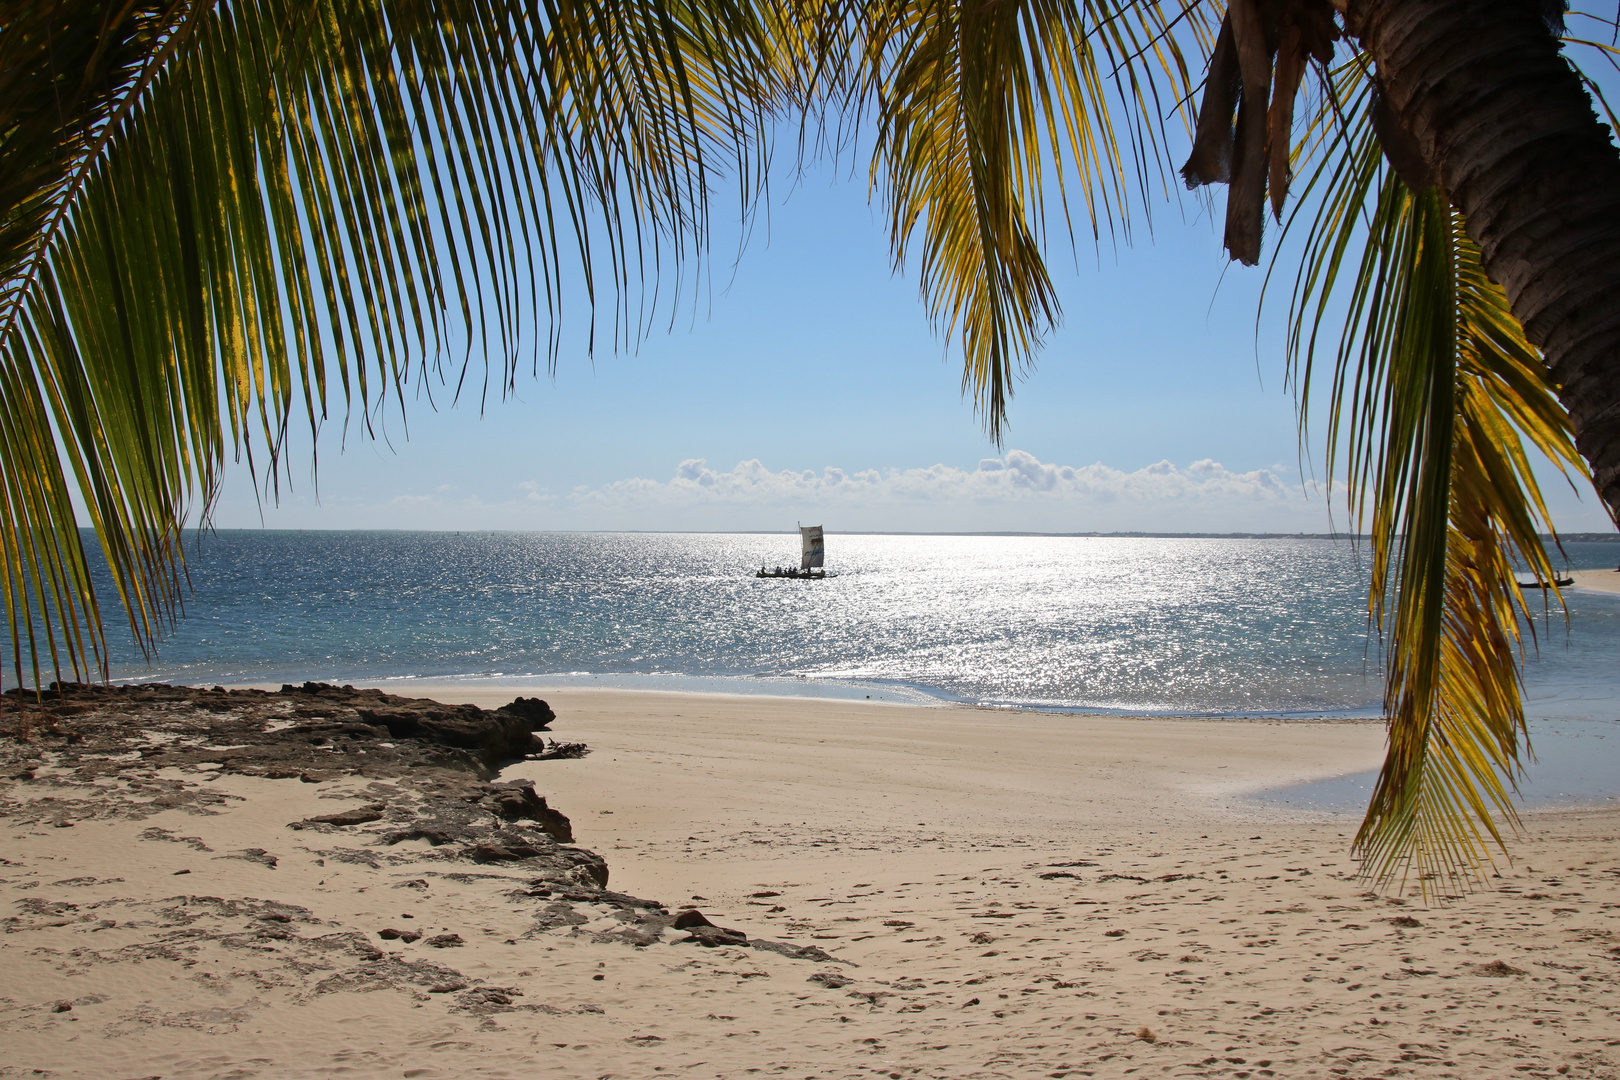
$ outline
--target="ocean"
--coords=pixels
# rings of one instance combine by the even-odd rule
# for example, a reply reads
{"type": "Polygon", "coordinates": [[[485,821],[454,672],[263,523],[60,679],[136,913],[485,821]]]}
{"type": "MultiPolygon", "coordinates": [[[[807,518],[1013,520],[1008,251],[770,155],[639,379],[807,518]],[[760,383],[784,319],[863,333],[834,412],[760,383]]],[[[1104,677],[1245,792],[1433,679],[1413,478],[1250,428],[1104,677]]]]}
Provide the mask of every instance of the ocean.
{"type": "MultiPolygon", "coordinates": [[[[1366,619],[1366,552],[1351,540],[828,535],[828,578],[814,581],[758,579],[754,570],[797,562],[797,534],[577,534],[219,531],[187,541],[190,582],[184,616],[148,661],[108,612],[115,679],[193,683],[372,682],[477,681],[831,696],[1121,714],[1261,717],[1378,716],[1382,646],[1366,619]]],[[[1620,748],[1620,669],[1620,596],[1571,591],[1567,619],[1557,607],[1537,618],[1524,652],[1527,711],[1537,732],[1578,731],[1620,748]]],[[[1620,543],[1572,543],[1565,546],[1572,569],[1614,568],[1620,543]]]]}

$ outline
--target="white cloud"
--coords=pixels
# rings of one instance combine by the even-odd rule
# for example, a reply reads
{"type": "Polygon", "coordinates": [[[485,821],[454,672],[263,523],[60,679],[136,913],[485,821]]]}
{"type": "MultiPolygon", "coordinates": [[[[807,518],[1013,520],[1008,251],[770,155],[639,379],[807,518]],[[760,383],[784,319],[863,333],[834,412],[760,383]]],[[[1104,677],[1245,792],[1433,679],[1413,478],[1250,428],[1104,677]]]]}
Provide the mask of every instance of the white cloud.
{"type": "Polygon", "coordinates": [[[524,503],[532,505],[537,504],[549,504],[554,503],[555,499],[548,490],[534,481],[521,481],[515,487],[524,493],[521,499],[524,503]]]}
{"type": "MultiPolygon", "coordinates": [[[[721,470],[698,458],[681,461],[667,480],[638,477],[553,491],[532,480],[480,492],[473,484],[450,491],[399,492],[386,496],[328,490],[319,502],[304,496],[287,499],[278,508],[266,507],[265,524],[274,527],[317,528],[740,530],[790,528],[795,521],[820,522],[837,531],[1222,532],[1326,532],[1333,524],[1317,486],[1301,484],[1297,470],[1283,465],[1238,473],[1209,458],[1181,466],[1166,460],[1128,472],[1099,463],[1081,466],[1048,463],[1017,449],[964,468],[943,464],[914,468],[773,470],[754,458],[721,470]]],[[[228,512],[218,522],[225,526],[258,524],[228,512]]]]}
{"type": "Polygon", "coordinates": [[[1103,531],[1322,531],[1328,528],[1324,502],[1277,468],[1235,472],[1208,458],[1182,468],[1166,460],[1128,473],[1099,463],[1080,467],[1045,463],[1023,450],[1010,450],[1004,457],[983,459],[971,470],[940,464],[923,468],[847,471],[839,468],[772,471],[756,458],[740,462],[728,470],[713,469],[704,459],[683,460],[668,481],[633,478],[576,490],[567,497],[571,515],[596,527],[685,528],[770,528],[794,516],[839,520],[843,528],[910,530],[1103,531]]]}

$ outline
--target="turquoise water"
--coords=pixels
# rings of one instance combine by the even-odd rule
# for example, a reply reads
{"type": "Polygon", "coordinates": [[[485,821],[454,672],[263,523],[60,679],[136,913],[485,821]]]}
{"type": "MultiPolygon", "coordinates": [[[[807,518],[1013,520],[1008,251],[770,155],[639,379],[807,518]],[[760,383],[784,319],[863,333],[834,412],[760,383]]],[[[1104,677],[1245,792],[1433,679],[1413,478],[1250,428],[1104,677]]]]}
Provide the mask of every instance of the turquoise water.
{"type": "MultiPolygon", "coordinates": [[[[188,545],[192,586],[184,618],[150,663],[115,633],[114,677],[192,683],[484,679],[844,695],[1144,714],[1274,716],[1377,715],[1381,651],[1365,616],[1365,563],[1353,543],[1333,540],[888,536],[829,536],[826,581],[760,580],[752,571],[797,559],[797,535],[333,533],[223,531],[188,545]]],[[[1620,718],[1620,597],[1573,592],[1568,626],[1557,612],[1538,624],[1539,648],[1527,651],[1525,677],[1531,716],[1613,722],[1620,718]]],[[[1613,567],[1620,545],[1586,544],[1568,548],[1575,567],[1613,567]]]]}
{"type": "MultiPolygon", "coordinates": [[[[1531,719],[1528,724],[1533,757],[1525,760],[1523,773],[1517,778],[1518,804],[1529,807],[1620,805],[1620,723],[1613,720],[1573,720],[1531,719]]],[[[1377,779],[1375,770],[1260,793],[1259,803],[1308,811],[1359,815],[1364,812],[1377,779]]]]}

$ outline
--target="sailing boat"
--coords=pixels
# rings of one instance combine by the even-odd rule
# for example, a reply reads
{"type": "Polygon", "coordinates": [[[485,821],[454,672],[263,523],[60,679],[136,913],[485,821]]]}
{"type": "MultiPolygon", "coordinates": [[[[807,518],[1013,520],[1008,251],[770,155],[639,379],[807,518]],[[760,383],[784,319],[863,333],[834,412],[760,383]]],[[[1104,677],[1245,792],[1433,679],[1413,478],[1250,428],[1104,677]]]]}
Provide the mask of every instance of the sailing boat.
{"type": "Polygon", "coordinates": [[[762,578],[820,579],[826,576],[824,567],[825,551],[824,530],[822,525],[806,527],[801,525],[799,529],[801,536],[801,565],[798,569],[777,567],[771,572],[762,566],[755,576],[762,578]]]}

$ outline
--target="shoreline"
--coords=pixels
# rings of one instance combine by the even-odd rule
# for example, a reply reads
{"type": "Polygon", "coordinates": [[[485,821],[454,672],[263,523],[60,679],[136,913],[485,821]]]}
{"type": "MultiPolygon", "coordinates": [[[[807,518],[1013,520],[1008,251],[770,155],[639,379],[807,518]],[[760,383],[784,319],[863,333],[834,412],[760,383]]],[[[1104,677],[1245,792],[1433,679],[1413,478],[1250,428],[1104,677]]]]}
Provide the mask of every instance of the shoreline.
{"type": "MultiPolygon", "coordinates": [[[[503,695],[543,695],[581,693],[665,694],[707,697],[858,704],[863,702],[926,709],[959,709],[1016,715],[1093,717],[1124,720],[1179,720],[1248,723],[1383,723],[1380,713],[1356,709],[1315,712],[1271,712],[1140,710],[1095,706],[963,701],[917,686],[872,686],[834,681],[794,680],[746,676],[676,676],[617,674],[590,678],[605,680],[599,685],[569,680],[584,676],[406,676],[340,681],[335,677],[318,681],[456,701],[486,701],[503,695]],[[776,683],[835,692],[826,693],[777,693],[776,683]],[[637,686],[637,682],[661,682],[666,678],[689,686],[637,686]],[[735,688],[744,686],[767,687],[756,690],[735,688]]],[[[270,681],[201,681],[195,683],[179,682],[175,685],[222,685],[228,688],[275,690],[290,684],[270,681]]],[[[113,679],[112,685],[127,686],[170,681],[167,675],[113,679]]]]}
{"type": "MultiPolygon", "coordinates": [[[[538,694],[555,701],[604,699],[686,700],[698,707],[708,698],[727,703],[730,708],[805,706],[816,710],[841,706],[913,709],[934,716],[957,712],[978,717],[1005,717],[1011,725],[1057,721],[1106,724],[1116,736],[1138,737],[1153,728],[1140,725],[1181,724],[1228,726],[1277,726],[1306,729],[1330,725],[1374,730],[1382,748],[1383,718],[1338,715],[1204,716],[1200,715],[1108,713],[1069,709],[1010,708],[939,701],[864,702],[845,698],[674,690],[641,690],[612,687],[564,687],[523,682],[435,682],[409,683],[409,692],[449,703],[468,703],[491,709],[515,696],[538,694]]],[[[1315,801],[1316,789],[1361,777],[1382,764],[1382,750],[1332,771],[1314,771],[1277,780],[1257,780],[1236,795],[1257,811],[1322,815],[1333,819],[1360,818],[1365,804],[1341,806],[1315,801]]],[[[1567,787],[1572,755],[1569,749],[1552,747],[1558,753],[1544,754],[1535,767],[1544,771],[1533,776],[1531,801],[1519,805],[1521,815],[1604,810],[1620,806],[1620,788],[1612,794],[1583,790],[1576,795],[1539,795],[1542,788],[1567,787]]],[[[1603,748],[1599,762],[1620,755],[1620,731],[1617,727],[1613,748],[1603,748]]],[[[408,688],[390,681],[358,684],[396,693],[408,688]]],[[[1543,751],[1550,749],[1545,731],[1534,744],[1543,751]]],[[[247,684],[253,689],[278,690],[278,684],[247,684]]],[[[1591,788],[1592,777],[1582,777],[1575,787],[1591,788]]],[[[1575,726],[1601,726],[1597,722],[1575,721],[1575,726]]],[[[1570,725],[1569,721],[1554,720],[1547,723],[1570,725]]]]}
{"type": "MultiPolygon", "coordinates": [[[[613,891],[696,908],[715,923],[790,950],[692,944],[627,923],[624,908],[572,901],[516,864],[450,864],[430,841],[359,836],[374,825],[308,825],[319,816],[413,796],[413,776],[283,779],[164,769],[144,780],[139,762],[103,761],[99,778],[175,785],[173,805],[154,802],[140,821],[110,815],[55,828],[38,815],[68,792],[48,769],[31,783],[0,779],[7,844],[0,870],[2,1076],[162,1075],[166,1080],[335,1074],[370,1077],[790,1077],[967,1080],[1160,1073],[1218,1078],[1533,1075],[1609,1078],[1618,1072],[1620,875],[1612,873],[1620,810],[1534,815],[1486,890],[1407,898],[1371,893],[1347,851],[1354,822],[1258,809],[1236,797],[1256,783],[1325,775],[1381,756],[1380,725],[1123,719],[746,696],[580,690],[549,694],[552,739],[587,743],[588,757],[512,764],[500,781],[524,781],[570,820],[574,845],[605,857],[613,891]],[[419,930],[424,940],[381,939],[380,931],[419,930]]],[[[489,690],[477,705],[505,705],[512,698],[489,690]]]]}

